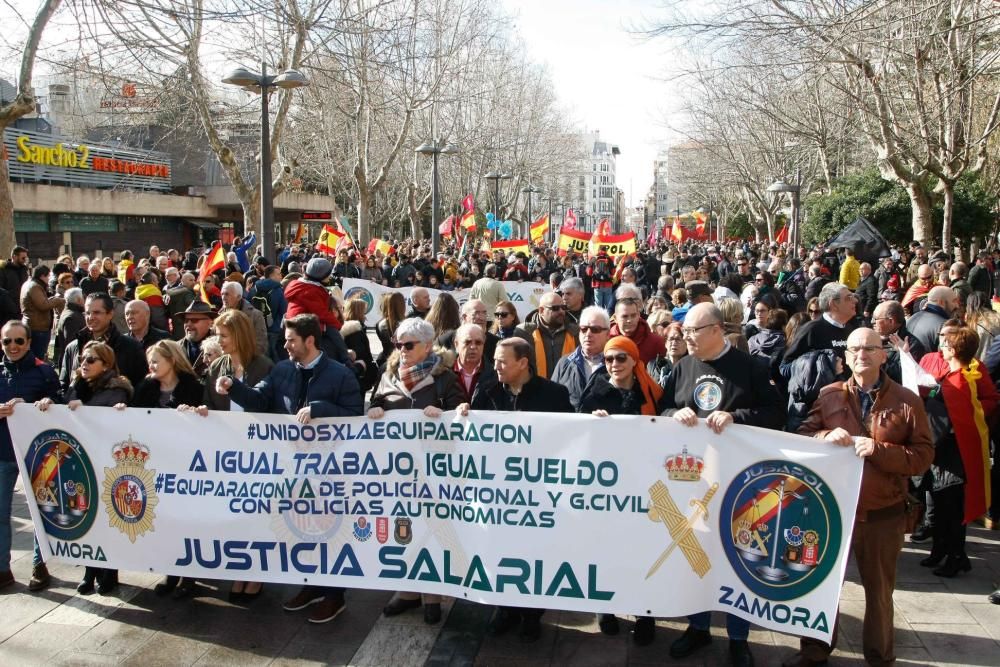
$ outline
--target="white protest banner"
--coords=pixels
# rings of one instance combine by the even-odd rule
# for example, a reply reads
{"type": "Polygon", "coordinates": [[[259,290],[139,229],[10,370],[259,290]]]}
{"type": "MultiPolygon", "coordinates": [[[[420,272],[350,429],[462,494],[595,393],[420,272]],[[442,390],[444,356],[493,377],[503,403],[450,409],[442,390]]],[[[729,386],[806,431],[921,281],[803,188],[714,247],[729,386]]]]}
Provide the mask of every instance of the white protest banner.
{"type": "MultiPolygon", "coordinates": [[[[366,326],[373,327],[382,319],[381,306],[382,295],[388,292],[399,291],[407,301],[414,287],[393,288],[380,285],[371,281],[352,278],[344,278],[342,291],[345,301],[354,298],[361,299],[366,305],[366,326]]],[[[540,297],[551,290],[550,285],[534,282],[521,282],[503,281],[509,300],[513,303],[522,321],[531,312],[537,308],[540,297]]],[[[469,299],[470,290],[467,288],[448,292],[462,305],[469,299]]],[[[432,304],[442,291],[428,288],[432,304]]]]}
{"type": "Polygon", "coordinates": [[[852,449],[781,432],[732,425],[716,436],[703,423],[690,428],[665,418],[496,413],[428,419],[419,411],[396,411],[383,420],[353,418],[298,424],[292,416],[213,412],[206,417],[163,410],[52,407],[46,412],[20,404],[9,422],[42,552],[71,562],[186,576],[438,593],[489,604],[672,617],[710,609],[730,612],[773,630],[829,639],[836,614],[863,465],[852,449]]]}

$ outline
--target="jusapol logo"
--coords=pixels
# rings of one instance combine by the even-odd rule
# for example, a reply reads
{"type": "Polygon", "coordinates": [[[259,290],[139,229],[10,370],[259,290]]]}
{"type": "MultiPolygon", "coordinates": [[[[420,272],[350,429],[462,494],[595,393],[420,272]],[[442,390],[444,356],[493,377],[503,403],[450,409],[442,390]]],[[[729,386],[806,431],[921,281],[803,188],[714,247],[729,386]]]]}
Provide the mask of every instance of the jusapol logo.
{"type": "Polygon", "coordinates": [[[347,291],[344,295],[344,302],[350,301],[352,299],[359,299],[364,302],[366,307],[365,314],[370,313],[374,307],[374,298],[372,294],[366,287],[356,286],[347,290],[347,291]]]}
{"type": "Polygon", "coordinates": [[[803,466],[780,460],[769,460],[752,465],[738,474],[725,493],[720,514],[720,535],[727,558],[742,582],[755,594],[771,600],[790,600],[808,594],[822,583],[833,567],[842,542],[842,523],[838,504],[825,482],[811,470],[803,466]]]}

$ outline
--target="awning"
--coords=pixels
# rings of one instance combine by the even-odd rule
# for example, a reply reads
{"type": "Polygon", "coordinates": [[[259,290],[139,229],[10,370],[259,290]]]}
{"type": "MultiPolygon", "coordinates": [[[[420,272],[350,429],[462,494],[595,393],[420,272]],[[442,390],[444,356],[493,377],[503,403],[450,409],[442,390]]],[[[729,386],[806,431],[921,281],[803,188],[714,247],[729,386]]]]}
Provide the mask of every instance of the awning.
{"type": "Polygon", "coordinates": [[[202,219],[185,219],[185,222],[197,228],[204,230],[219,230],[220,224],[216,222],[202,219]]]}

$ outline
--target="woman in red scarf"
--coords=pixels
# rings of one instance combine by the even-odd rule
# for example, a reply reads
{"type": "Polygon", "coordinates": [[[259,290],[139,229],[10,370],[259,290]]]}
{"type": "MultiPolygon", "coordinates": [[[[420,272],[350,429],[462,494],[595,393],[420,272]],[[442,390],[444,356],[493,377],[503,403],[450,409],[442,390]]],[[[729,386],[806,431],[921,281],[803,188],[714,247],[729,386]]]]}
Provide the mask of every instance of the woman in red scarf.
{"type": "Polygon", "coordinates": [[[975,357],[979,340],[975,331],[958,320],[950,320],[942,327],[939,337],[939,351],[925,355],[919,364],[938,380],[940,389],[927,398],[927,411],[937,436],[935,458],[932,468],[934,513],[932,529],[933,543],[931,554],[920,563],[924,566],[937,568],[932,572],[938,576],[953,577],[960,572],[967,572],[972,568],[965,551],[965,525],[985,513],[990,500],[989,455],[989,425],[996,411],[999,397],[990,376],[975,357]]]}

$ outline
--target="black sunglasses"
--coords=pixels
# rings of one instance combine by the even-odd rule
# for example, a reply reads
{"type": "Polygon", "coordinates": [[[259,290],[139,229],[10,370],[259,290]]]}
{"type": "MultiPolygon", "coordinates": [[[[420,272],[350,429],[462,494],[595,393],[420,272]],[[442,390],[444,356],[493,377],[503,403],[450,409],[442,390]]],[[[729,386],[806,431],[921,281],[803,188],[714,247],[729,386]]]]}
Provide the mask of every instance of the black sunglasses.
{"type": "Polygon", "coordinates": [[[26,339],[22,337],[17,337],[15,338],[3,338],[1,343],[5,346],[9,346],[13,343],[19,346],[26,344],[26,339]]]}
{"type": "Polygon", "coordinates": [[[412,341],[407,342],[403,343],[398,342],[394,343],[395,350],[400,350],[404,349],[408,351],[412,351],[417,344],[418,346],[418,342],[412,341]]]}
{"type": "Polygon", "coordinates": [[[81,361],[85,364],[90,365],[100,361],[99,357],[93,356],[85,356],[81,361]]]}
{"type": "Polygon", "coordinates": [[[605,363],[610,365],[614,362],[618,362],[620,364],[624,364],[629,357],[628,353],[621,352],[617,352],[619,353],[609,354],[604,356],[605,363]]]}
{"type": "Polygon", "coordinates": [[[512,315],[513,314],[508,312],[502,311],[498,311],[494,312],[494,317],[497,318],[502,318],[507,317],[512,315]]]}
{"type": "Polygon", "coordinates": [[[581,325],[578,330],[582,333],[595,333],[599,334],[608,330],[608,328],[600,326],[595,326],[581,325]]]}

